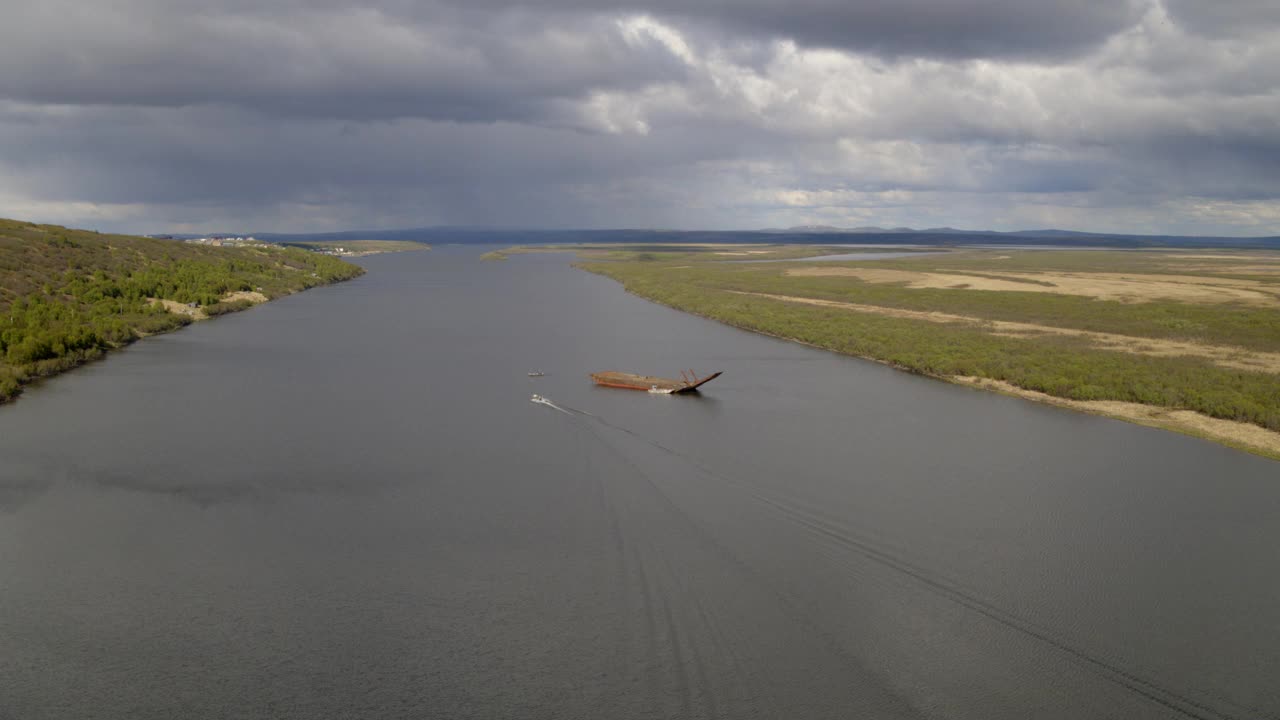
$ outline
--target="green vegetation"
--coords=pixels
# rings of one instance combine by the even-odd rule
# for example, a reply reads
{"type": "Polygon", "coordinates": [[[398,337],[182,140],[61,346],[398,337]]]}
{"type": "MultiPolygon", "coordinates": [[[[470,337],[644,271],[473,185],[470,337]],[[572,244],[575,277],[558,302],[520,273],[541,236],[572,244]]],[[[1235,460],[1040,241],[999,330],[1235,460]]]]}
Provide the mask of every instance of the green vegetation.
{"type": "Polygon", "coordinates": [[[239,300],[223,301],[205,306],[201,308],[207,317],[214,317],[244,310],[252,307],[255,303],[249,300],[239,300]]]}
{"type": "Polygon", "coordinates": [[[294,247],[317,252],[333,254],[344,256],[355,257],[377,254],[411,251],[428,250],[432,246],[413,241],[371,240],[349,240],[342,241],[289,242],[281,243],[284,247],[294,247]]]}
{"type": "MultiPolygon", "coordinates": [[[[506,260],[510,255],[556,252],[573,252],[585,259],[621,261],[667,262],[671,263],[716,260],[745,260],[752,261],[798,259],[823,255],[865,252],[870,253],[884,253],[884,248],[850,248],[827,246],[769,245],[712,245],[670,244],[624,245],[604,243],[596,244],[558,244],[515,246],[487,252],[481,256],[481,260],[506,260]]],[[[905,248],[902,252],[915,252],[905,248]]]]}
{"type": "MultiPolygon", "coordinates": [[[[709,289],[779,294],[926,312],[942,312],[996,320],[1034,323],[1058,327],[1135,336],[1239,346],[1259,350],[1280,351],[1280,315],[1275,307],[1234,304],[1207,304],[1155,299],[1144,302],[1123,302],[1086,296],[1042,292],[990,291],[978,289],[908,288],[902,284],[861,282],[851,277],[798,277],[785,274],[798,265],[708,263],[678,270],[667,280],[709,289]]],[[[895,269],[923,272],[963,272],[951,261],[931,257],[906,260],[828,263],[823,266],[895,269]]],[[[1058,270],[1050,253],[1038,251],[1044,262],[1039,271],[1058,270]]],[[[1046,281],[1004,278],[1010,282],[1032,285],[1051,285],[1046,281]]],[[[594,266],[588,269],[606,274],[627,272],[630,278],[634,269],[607,270],[594,266]]],[[[986,273],[965,272],[968,278],[995,277],[986,273]]],[[[666,276],[666,266],[654,266],[654,272],[666,276]]],[[[1096,252],[1089,255],[1119,255],[1126,254],[1096,252]]]]}
{"type": "Polygon", "coordinates": [[[159,300],[198,305],[208,317],[251,307],[251,299],[221,300],[235,292],[255,292],[270,298],[362,275],[363,269],[334,258],[295,249],[250,247],[217,248],[164,240],[106,234],[0,219],[0,402],[15,397],[26,382],[71,368],[142,336],[172,330],[193,321],[188,315],[168,312],[159,300]]]}
{"type": "Polygon", "coordinates": [[[636,295],[745,329],[791,339],[848,354],[875,359],[914,372],[941,377],[981,377],[1072,401],[1113,400],[1196,412],[1210,417],[1248,423],[1280,432],[1280,366],[1256,371],[1230,367],[1232,359],[1246,354],[1265,358],[1280,349],[1280,258],[1255,254],[1217,258],[1149,252],[962,251],[915,258],[854,262],[736,264],[683,258],[679,261],[644,261],[634,256],[620,261],[580,263],[580,267],[615,279],[636,295]],[[1198,302],[1163,295],[1217,288],[1232,278],[1250,280],[1251,302],[1198,302]],[[1151,289],[1150,296],[1115,299],[1065,292],[1084,292],[1069,283],[1106,283],[1116,280],[1151,289]],[[1161,344],[1175,341],[1222,353],[1222,360],[1163,350],[1161,344]],[[1017,334],[996,327],[999,321],[1033,324],[1041,332],[1017,334]],[[1102,345],[1089,332],[1124,336],[1133,343],[1102,345]],[[1029,287],[1030,291],[981,289],[983,279],[1002,281],[1004,288],[1029,287]],[[796,271],[802,268],[848,275],[813,276],[796,271]],[[925,281],[937,283],[938,272],[952,285],[923,287],[925,281]],[[844,307],[815,305],[806,301],[852,304],[844,307]]]}

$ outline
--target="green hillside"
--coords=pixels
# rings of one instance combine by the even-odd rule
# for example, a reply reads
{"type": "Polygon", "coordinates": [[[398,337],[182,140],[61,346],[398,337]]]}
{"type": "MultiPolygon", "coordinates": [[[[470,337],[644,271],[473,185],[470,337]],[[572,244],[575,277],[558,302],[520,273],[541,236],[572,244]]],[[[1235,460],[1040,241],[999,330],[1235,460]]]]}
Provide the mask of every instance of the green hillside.
{"type": "Polygon", "coordinates": [[[339,259],[297,249],[266,247],[208,247],[174,241],[117,235],[0,219],[0,402],[12,398],[31,380],[68,369],[146,335],[173,330],[193,321],[190,315],[170,312],[160,301],[199,305],[200,315],[213,316],[250,307],[253,301],[227,297],[236,292],[259,293],[267,299],[359,276],[364,270],[339,259]]]}

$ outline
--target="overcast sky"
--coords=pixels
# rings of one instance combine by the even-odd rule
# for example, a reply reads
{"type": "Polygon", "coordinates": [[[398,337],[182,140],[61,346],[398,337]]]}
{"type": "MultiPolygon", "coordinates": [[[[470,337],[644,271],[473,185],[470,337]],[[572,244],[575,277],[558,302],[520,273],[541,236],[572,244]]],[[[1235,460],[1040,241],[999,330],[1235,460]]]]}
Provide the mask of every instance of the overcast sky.
{"type": "Polygon", "coordinates": [[[1048,227],[1117,232],[1242,235],[1280,234],[1280,1],[1258,0],[554,0],[525,4],[496,0],[8,0],[0,30],[0,215],[114,231],[308,231],[458,224],[539,227],[752,228],[809,224],[1020,229],[1048,227]]]}

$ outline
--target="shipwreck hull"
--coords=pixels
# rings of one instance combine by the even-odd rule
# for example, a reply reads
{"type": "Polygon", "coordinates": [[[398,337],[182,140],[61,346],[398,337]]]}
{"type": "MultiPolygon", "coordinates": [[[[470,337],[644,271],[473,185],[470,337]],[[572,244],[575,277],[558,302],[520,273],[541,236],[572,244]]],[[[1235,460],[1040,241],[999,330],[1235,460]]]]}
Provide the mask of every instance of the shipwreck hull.
{"type": "Polygon", "coordinates": [[[720,371],[702,378],[690,374],[687,378],[677,379],[665,378],[613,371],[592,373],[591,378],[598,385],[623,389],[643,391],[654,391],[672,394],[679,394],[696,392],[700,386],[721,375],[720,371]]]}

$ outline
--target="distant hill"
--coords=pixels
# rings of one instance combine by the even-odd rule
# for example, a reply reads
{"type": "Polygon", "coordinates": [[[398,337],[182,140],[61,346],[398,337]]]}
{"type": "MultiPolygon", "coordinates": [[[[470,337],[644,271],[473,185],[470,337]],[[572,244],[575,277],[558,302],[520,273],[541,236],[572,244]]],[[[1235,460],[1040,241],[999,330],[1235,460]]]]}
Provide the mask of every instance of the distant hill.
{"type": "Polygon", "coordinates": [[[512,245],[558,243],[761,243],[774,244],[1001,245],[1138,248],[1143,247],[1172,247],[1280,249],[1280,236],[1242,238],[1198,236],[1167,236],[1091,233],[1052,229],[1006,232],[983,230],[965,230],[946,227],[925,229],[864,227],[799,226],[783,229],[704,231],[657,230],[647,229],[562,230],[467,227],[439,227],[290,234],[268,233],[227,233],[253,236],[268,242],[282,243],[369,240],[390,240],[413,241],[436,245],[459,244],[505,244],[512,245]]]}
{"type": "Polygon", "coordinates": [[[178,328],[197,318],[243,309],[254,302],[357,276],[364,271],[336,258],[297,249],[266,247],[212,247],[162,239],[105,234],[56,226],[0,219],[0,403],[16,395],[24,383],[71,368],[144,336],[178,328]]]}

